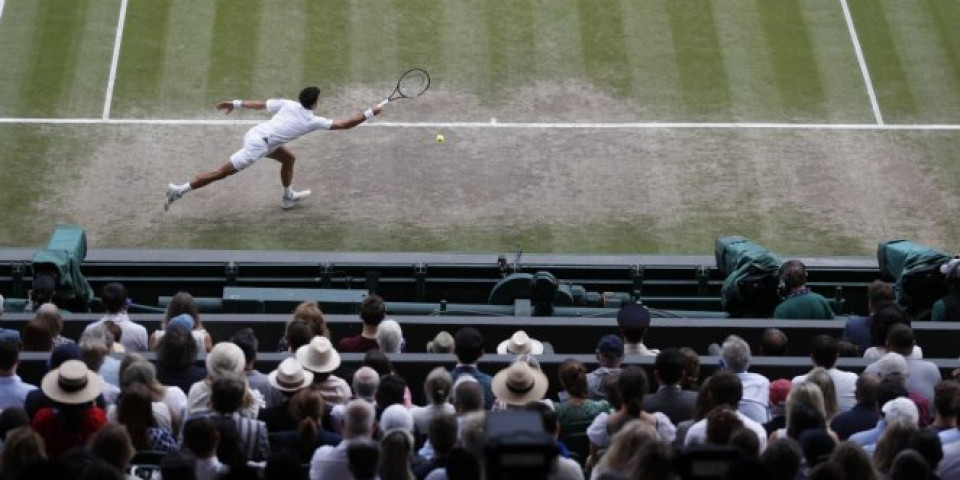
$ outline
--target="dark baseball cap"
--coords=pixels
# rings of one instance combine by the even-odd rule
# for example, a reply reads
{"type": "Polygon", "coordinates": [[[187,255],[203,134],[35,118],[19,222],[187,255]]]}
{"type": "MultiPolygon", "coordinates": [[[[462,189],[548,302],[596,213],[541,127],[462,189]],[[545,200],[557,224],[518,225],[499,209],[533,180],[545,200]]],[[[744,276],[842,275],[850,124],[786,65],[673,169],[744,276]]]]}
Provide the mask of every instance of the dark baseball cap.
{"type": "Polygon", "coordinates": [[[648,310],[645,306],[638,304],[631,304],[623,307],[619,310],[617,317],[617,323],[619,327],[625,330],[637,330],[647,328],[650,324],[650,314],[648,310]]]}
{"type": "Polygon", "coordinates": [[[599,354],[608,358],[616,358],[624,356],[624,345],[622,340],[618,335],[609,334],[602,337],[598,343],[596,349],[599,354]]]}

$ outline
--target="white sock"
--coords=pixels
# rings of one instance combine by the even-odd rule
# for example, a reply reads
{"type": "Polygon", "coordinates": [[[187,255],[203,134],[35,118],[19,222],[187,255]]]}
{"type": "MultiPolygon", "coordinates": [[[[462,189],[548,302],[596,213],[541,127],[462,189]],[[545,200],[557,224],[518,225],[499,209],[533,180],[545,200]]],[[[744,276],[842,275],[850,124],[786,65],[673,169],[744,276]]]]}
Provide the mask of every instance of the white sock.
{"type": "Polygon", "coordinates": [[[192,186],[188,183],[184,183],[186,184],[179,185],[176,187],[178,191],[181,195],[186,193],[192,190],[192,186]]]}
{"type": "Polygon", "coordinates": [[[291,198],[295,195],[295,193],[291,186],[287,186],[289,187],[284,187],[284,197],[291,198]]]}

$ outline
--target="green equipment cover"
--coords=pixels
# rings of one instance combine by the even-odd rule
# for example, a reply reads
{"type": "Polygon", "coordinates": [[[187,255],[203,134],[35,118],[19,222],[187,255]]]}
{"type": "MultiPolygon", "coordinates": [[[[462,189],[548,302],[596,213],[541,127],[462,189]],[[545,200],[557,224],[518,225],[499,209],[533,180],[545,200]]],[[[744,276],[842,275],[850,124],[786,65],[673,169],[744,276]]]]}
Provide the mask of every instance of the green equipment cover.
{"type": "Polygon", "coordinates": [[[894,289],[898,303],[906,308],[908,312],[915,320],[928,320],[933,303],[948,294],[943,277],[939,270],[940,265],[949,261],[951,257],[938,249],[906,240],[890,240],[879,244],[877,253],[878,263],[881,275],[884,280],[894,282],[894,289]]]}
{"type": "Polygon", "coordinates": [[[716,242],[716,264],[724,280],[721,291],[721,299],[724,310],[734,317],[754,317],[759,318],[770,317],[779,301],[777,293],[777,273],[781,263],[780,258],[767,249],[741,236],[719,237],[716,242]]]}
{"type": "Polygon", "coordinates": [[[46,249],[36,252],[31,261],[34,275],[46,273],[52,275],[56,280],[56,289],[55,298],[58,305],[71,311],[87,311],[89,302],[93,299],[92,288],[82,273],[80,268],[87,252],[87,244],[84,230],[81,226],[69,225],[58,225],[51,237],[46,249]]]}

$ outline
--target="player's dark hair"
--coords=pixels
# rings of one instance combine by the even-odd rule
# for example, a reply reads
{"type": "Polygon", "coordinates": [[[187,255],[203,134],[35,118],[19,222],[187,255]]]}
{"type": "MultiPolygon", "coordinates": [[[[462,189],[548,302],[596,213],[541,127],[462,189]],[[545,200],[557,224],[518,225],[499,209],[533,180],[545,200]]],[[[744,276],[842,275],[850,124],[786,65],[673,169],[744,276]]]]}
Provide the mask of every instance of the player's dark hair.
{"type": "Polygon", "coordinates": [[[299,101],[304,108],[309,109],[313,109],[317,104],[320,93],[319,87],[312,86],[311,87],[307,87],[302,90],[299,95],[299,101]]]}

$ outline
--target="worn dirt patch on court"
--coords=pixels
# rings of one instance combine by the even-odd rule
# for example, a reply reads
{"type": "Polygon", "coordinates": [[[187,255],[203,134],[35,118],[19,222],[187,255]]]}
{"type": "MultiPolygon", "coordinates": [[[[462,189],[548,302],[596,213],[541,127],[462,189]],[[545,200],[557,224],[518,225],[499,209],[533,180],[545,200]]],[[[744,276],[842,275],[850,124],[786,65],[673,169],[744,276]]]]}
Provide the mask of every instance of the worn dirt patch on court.
{"type": "MultiPolygon", "coordinates": [[[[957,189],[944,194],[922,143],[905,141],[908,133],[840,131],[450,128],[443,131],[447,140],[442,146],[434,143],[435,128],[364,127],[347,132],[322,132],[306,136],[288,146],[298,157],[294,187],[314,189],[314,196],[293,211],[281,211],[277,163],[267,159],[228,180],[189,194],[165,213],[162,208],[164,188],[169,181],[183,182],[198,171],[220,165],[239,145],[248,125],[228,126],[83,126],[100,144],[57,201],[38,204],[41,214],[55,213],[86,226],[93,246],[367,250],[505,250],[520,242],[527,251],[560,251],[708,253],[716,235],[745,234],[785,253],[870,253],[879,240],[902,236],[946,248],[956,248],[955,225],[941,219],[958,218],[957,189]]],[[[431,91],[422,99],[391,105],[383,120],[398,122],[484,121],[549,122],[619,122],[636,120],[632,108],[602,93],[571,84],[525,89],[506,105],[483,105],[471,94],[431,91]]],[[[356,98],[377,98],[378,91],[359,91],[323,103],[330,116],[348,116],[361,107],[356,98]]],[[[267,118],[259,112],[244,112],[243,119],[267,118]]]]}

